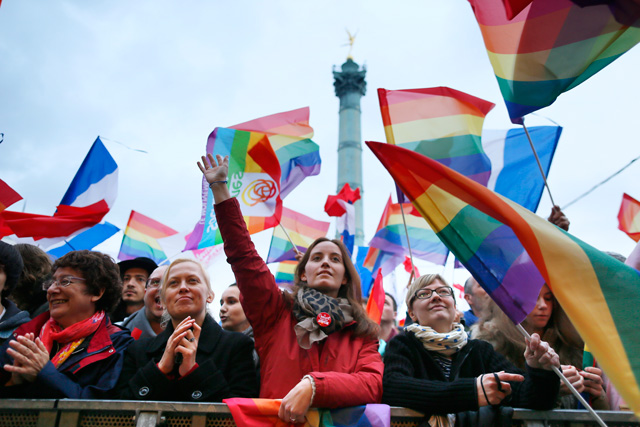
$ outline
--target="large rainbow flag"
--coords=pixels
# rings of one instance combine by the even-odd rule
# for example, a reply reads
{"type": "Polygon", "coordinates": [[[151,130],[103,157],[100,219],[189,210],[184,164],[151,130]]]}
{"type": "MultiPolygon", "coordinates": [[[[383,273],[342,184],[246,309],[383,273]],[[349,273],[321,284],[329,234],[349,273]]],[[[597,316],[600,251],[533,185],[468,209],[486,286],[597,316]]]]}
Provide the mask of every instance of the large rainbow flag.
{"type": "Polygon", "coordinates": [[[293,246],[287,237],[287,233],[300,252],[304,253],[307,249],[317,238],[326,236],[330,223],[322,221],[318,221],[293,210],[283,207],[282,215],[280,221],[280,225],[275,227],[266,263],[279,262],[286,260],[295,260],[296,253],[293,246]]]}
{"type": "MultiPolygon", "coordinates": [[[[469,0],[481,30],[489,57],[512,122],[520,123],[523,116],[553,103],[560,94],[577,86],[598,72],[634,46],[640,41],[640,28],[626,26],[617,22],[611,9],[606,5],[581,7],[568,0],[534,0],[510,21],[503,0],[469,0]]],[[[628,79],[633,79],[631,72],[628,79]]]]}
{"type": "Polygon", "coordinates": [[[640,202],[624,192],[620,208],[618,215],[619,229],[624,232],[636,242],[640,241],[640,202]]]}
{"type": "Polygon", "coordinates": [[[547,283],[583,339],[625,400],[630,403],[636,414],[640,414],[640,341],[637,334],[637,309],[640,305],[640,272],[597,250],[515,203],[495,193],[435,161],[402,148],[375,142],[366,142],[440,238],[473,275],[508,316],[516,323],[521,322],[534,307],[542,284],[547,283]]]}
{"type": "Polygon", "coordinates": [[[413,256],[440,265],[445,264],[449,251],[420,214],[411,204],[391,204],[386,212],[386,224],[378,230],[369,243],[370,247],[375,248],[399,255],[409,255],[409,243],[413,256]],[[404,209],[407,232],[405,232],[405,225],[403,221],[402,208],[404,209]],[[407,233],[410,239],[407,243],[407,233]]]}
{"type": "MultiPolygon", "coordinates": [[[[280,197],[280,167],[276,155],[265,134],[256,132],[249,132],[226,128],[215,128],[208,139],[206,152],[215,155],[229,156],[228,184],[231,195],[238,199],[249,233],[255,233],[278,225],[282,212],[282,201],[280,197]]],[[[201,217],[188,239],[185,250],[200,249],[222,243],[222,239],[217,224],[213,207],[213,195],[203,176],[202,189],[202,199],[203,203],[201,217]]]]}
{"type": "Polygon", "coordinates": [[[482,147],[481,140],[482,129],[485,116],[495,105],[487,101],[447,87],[435,87],[420,89],[394,90],[378,89],[379,101],[387,142],[412,150],[436,160],[445,165],[486,186],[491,170],[491,164],[482,147]]]}
{"type": "Polygon", "coordinates": [[[140,257],[147,257],[152,259],[158,264],[168,258],[157,240],[166,237],[177,234],[177,231],[151,218],[132,210],[126,227],[118,256],[119,261],[133,259],[140,257]]]}
{"type": "Polygon", "coordinates": [[[281,172],[281,184],[280,197],[284,198],[308,176],[319,175],[321,167],[321,161],[319,153],[319,146],[311,140],[313,136],[313,128],[309,126],[309,120],[310,112],[309,107],[302,108],[266,116],[230,127],[240,130],[260,132],[266,134],[280,164],[281,172]]]}
{"type": "MultiPolygon", "coordinates": [[[[390,406],[381,404],[368,404],[362,406],[333,409],[321,409],[311,408],[305,416],[306,422],[294,425],[300,427],[390,427],[390,406]]],[[[222,401],[227,404],[235,422],[238,427],[293,427],[292,423],[284,422],[278,418],[278,413],[281,403],[280,399],[229,398],[222,401]]]]}

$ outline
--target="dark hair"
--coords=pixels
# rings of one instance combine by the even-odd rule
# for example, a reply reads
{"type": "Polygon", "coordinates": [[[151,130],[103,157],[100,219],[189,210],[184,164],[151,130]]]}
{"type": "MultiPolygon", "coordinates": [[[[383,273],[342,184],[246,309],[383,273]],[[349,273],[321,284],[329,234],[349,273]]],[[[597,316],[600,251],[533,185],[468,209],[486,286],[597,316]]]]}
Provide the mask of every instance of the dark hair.
{"type": "Polygon", "coordinates": [[[293,304],[294,298],[300,288],[307,283],[301,280],[302,273],[304,274],[306,265],[314,248],[319,244],[325,242],[331,242],[338,246],[340,251],[345,268],[346,284],[342,285],[338,292],[338,297],[346,298],[353,309],[353,318],[357,322],[354,331],[355,336],[363,336],[367,335],[373,338],[377,338],[379,329],[379,325],[370,320],[362,306],[362,298],[360,280],[359,276],[351,260],[349,252],[341,241],[336,239],[329,239],[325,237],[320,237],[311,244],[298,264],[295,271],[294,282],[295,284],[291,294],[284,293],[286,299],[288,303],[293,304]]]}
{"type": "Polygon", "coordinates": [[[46,292],[42,288],[42,283],[51,278],[52,270],[52,261],[48,254],[37,246],[29,244],[16,244],[14,247],[18,250],[24,262],[24,266],[22,272],[18,285],[12,293],[11,298],[21,310],[26,310],[32,313],[36,309],[46,302],[46,292]]]}
{"type": "Polygon", "coordinates": [[[385,295],[390,297],[392,301],[393,309],[394,312],[397,312],[397,303],[393,295],[387,292],[385,292],[385,295]]]}
{"type": "Polygon", "coordinates": [[[97,311],[103,310],[109,313],[116,305],[120,301],[122,292],[122,283],[119,272],[119,267],[110,256],[99,252],[86,250],[69,252],[54,262],[52,270],[55,274],[56,269],[67,267],[80,271],[85,280],[85,285],[89,294],[94,295],[99,295],[101,290],[105,290],[102,296],[95,304],[97,311]]]}
{"type": "Polygon", "coordinates": [[[0,295],[0,298],[4,301],[16,286],[19,280],[23,267],[23,261],[17,249],[13,246],[7,243],[0,241],[0,268],[5,272],[6,280],[4,287],[0,295]]]}

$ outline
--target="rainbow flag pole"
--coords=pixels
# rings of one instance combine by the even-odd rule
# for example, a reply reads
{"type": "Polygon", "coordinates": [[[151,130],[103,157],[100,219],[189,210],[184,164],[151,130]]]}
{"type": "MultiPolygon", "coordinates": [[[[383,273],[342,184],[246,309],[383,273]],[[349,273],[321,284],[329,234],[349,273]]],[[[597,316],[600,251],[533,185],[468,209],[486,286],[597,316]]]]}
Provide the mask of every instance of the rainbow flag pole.
{"type": "Polygon", "coordinates": [[[537,163],[542,177],[544,182],[545,187],[546,187],[553,206],[557,206],[556,205],[553,198],[542,166],[540,160],[533,143],[527,128],[524,122],[524,117],[521,122],[526,135],[529,142],[537,163]]]}
{"type": "Polygon", "coordinates": [[[412,282],[414,277],[415,268],[411,247],[405,215],[403,207],[403,202],[402,204],[399,200],[403,222],[405,233],[407,237],[407,245],[409,253],[409,256],[411,264],[411,271],[410,276],[408,280],[407,287],[407,289],[412,282]]]}
{"type": "Polygon", "coordinates": [[[295,244],[287,231],[280,221],[278,224],[281,228],[284,233],[291,244],[292,244],[293,248],[297,255],[301,255],[301,253],[298,249],[296,244],[295,244]]]}
{"type": "MultiPolygon", "coordinates": [[[[589,404],[585,401],[583,397],[575,388],[558,367],[552,366],[553,371],[557,374],[560,379],[567,387],[578,400],[589,412],[599,425],[603,427],[608,427],[607,425],[599,416],[589,404]]],[[[531,337],[521,324],[516,324],[516,328],[520,331],[525,338],[529,340],[531,339],[531,337]]]]}

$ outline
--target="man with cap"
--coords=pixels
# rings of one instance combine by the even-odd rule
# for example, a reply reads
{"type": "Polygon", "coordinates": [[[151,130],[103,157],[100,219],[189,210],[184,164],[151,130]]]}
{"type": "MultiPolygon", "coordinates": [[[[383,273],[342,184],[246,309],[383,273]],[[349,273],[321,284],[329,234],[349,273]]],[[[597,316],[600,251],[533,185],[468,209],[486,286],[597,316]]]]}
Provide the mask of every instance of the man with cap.
{"type": "Polygon", "coordinates": [[[152,272],[157,268],[157,264],[151,259],[146,257],[139,257],[134,259],[122,261],[118,264],[120,271],[120,275],[123,281],[123,290],[122,299],[116,308],[110,315],[112,322],[118,322],[144,307],[144,301],[145,287],[148,279],[152,272]]]}
{"type": "Polygon", "coordinates": [[[8,298],[12,290],[16,287],[23,269],[23,261],[18,250],[11,245],[7,243],[0,241],[0,344],[10,337],[14,330],[22,324],[30,320],[29,312],[19,310],[17,306],[11,301],[8,298]]]}
{"type": "Polygon", "coordinates": [[[154,337],[164,329],[161,323],[164,308],[160,300],[159,290],[162,277],[169,265],[162,265],[155,269],[150,275],[146,284],[143,307],[129,316],[122,322],[118,323],[118,325],[130,330],[132,337],[136,340],[147,337],[154,337]]]}

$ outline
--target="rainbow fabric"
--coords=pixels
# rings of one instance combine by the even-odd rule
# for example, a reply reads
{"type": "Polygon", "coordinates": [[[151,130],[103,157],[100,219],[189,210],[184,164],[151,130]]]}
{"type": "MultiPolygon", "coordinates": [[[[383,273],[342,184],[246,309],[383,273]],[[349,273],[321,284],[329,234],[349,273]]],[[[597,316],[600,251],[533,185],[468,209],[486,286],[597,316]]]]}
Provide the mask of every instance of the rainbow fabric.
{"type": "Polygon", "coordinates": [[[637,309],[640,305],[640,272],[593,248],[524,208],[434,161],[399,147],[375,142],[366,142],[440,238],[472,274],[514,323],[520,323],[534,307],[542,284],[546,282],[599,363],[627,402],[631,403],[636,414],[640,414],[640,342],[637,336],[637,309]]]}
{"type": "Polygon", "coordinates": [[[275,280],[277,285],[282,288],[291,288],[294,286],[294,282],[295,270],[298,263],[297,261],[282,261],[278,266],[277,271],[275,275],[275,280]]]}
{"type": "Polygon", "coordinates": [[[177,234],[177,231],[167,226],[144,215],[132,210],[130,216],[124,235],[118,256],[118,260],[127,260],[139,257],[147,257],[152,259],[158,264],[165,260],[167,257],[157,240],[158,239],[177,234]]]}
{"type": "MultiPolygon", "coordinates": [[[[282,202],[280,196],[280,167],[276,156],[265,134],[224,128],[217,128],[209,135],[206,152],[214,155],[229,156],[228,186],[232,197],[238,198],[249,233],[255,233],[278,225],[282,212],[282,202]]],[[[213,207],[213,195],[203,176],[202,189],[202,199],[203,203],[201,217],[187,241],[185,250],[201,249],[223,243],[217,224],[213,207]]]]}
{"type": "Polygon", "coordinates": [[[303,427],[390,427],[390,406],[381,404],[368,404],[363,406],[351,407],[330,410],[311,408],[305,416],[306,423],[293,424],[281,421],[278,417],[278,413],[282,400],[274,399],[224,398],[223,403],[227,404],[237,427],[290,427],[294,426],[303,427]]]}
{"type": "Polygon", "coordinates": [[[618,228],[624,232],[636,242],[640,241],[640,202],[625,193],[624,193],[618,216],[619,223],[618,228]]]}
{"type": "Polygon", "coordinates": [[[309,126],[310,111],[308,107],[298,109],[267,116],[233,126],[230,128],[240,130],[260,132],[267,135],[270,143],[274,150],[280,164],[281,172],[281,189],[280,197],[284,198],[308,176],[319,175],[321,167],[321,161],[319,153],[319,146],[312,141],[313,133],[313,128],[309,126]]]}
{"type": "Polygon", "coordinates": [[[366,309],[367,314],[371,320],[378,324],[380,324],[385,301],[385,293],[383,285],[383,276],[380,268],[377,272],[375,279],[368,298],[366,309]]]}
{"type": "Polygon", "coordinates": [[[640,41],[640,28],[628,27],[617,22],[610,8],[604,5],[581,7],[568,0],[535,0],[512,20],[508,20],[503,0],[469,0],[481,30],[489,57],[512,122],[520,124],[523,116],[553,103],[560,94],[577,86],[608,65],[640,41]]]}
{"type": "Polygon", "coordinates": [[[383,228],[378,230],[368,246],[399,255],[408,255],[407,231],[410,236],[410,243],[413,256],[440,265],[445,264],[449,251],[445,245],[441,242],[425,220],[411,204],[403,204],[407,230],[405,231],[400,204],[391,204],[386,212],[386,222],[383,228]]]}
{"type": "Polygon", "coordinates": [[[282,215],[280,221],[280,226],[275,227],[266,263],[279,262],[286,260],[295,260],[295,252],[293,246],[287,237],[287,233],[300,252],[304,252],[317,238],[326,236],[330,223],[316,220],[290,209],[283,207],[282,215]]]}
{"type": "Polygon", "coordinates": [[[378,89],[378,95],[387,142],[412,150],[429,157],[484,185],[488,182],[491,170],[491,164],[482,147],[481,140],[482,129],[485,116],[495,105],[487,101],[447,87],[436,87],[421,89],[395,90],[378,89]]]}
{"type": "MultiPolygon", "coordinates": [[[[404,260],[404,256],[381,250],[381,249],[370,246],[364,259],[362,266],[367,269],[372,273],[381,269],[383,276],[389,274],[404,260]]],[[[377,228],[376,233],[383,229],[386,225],[388,221],[390,208],[392,204],[392,200],[390,196],[384,209],[379,223],[377,228]]],[[[364,296],[369,292],[363,292],[364,296]]]]}

